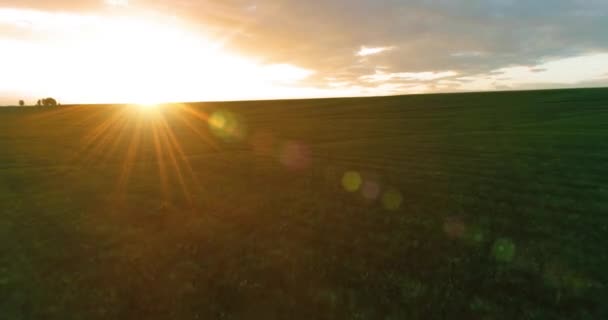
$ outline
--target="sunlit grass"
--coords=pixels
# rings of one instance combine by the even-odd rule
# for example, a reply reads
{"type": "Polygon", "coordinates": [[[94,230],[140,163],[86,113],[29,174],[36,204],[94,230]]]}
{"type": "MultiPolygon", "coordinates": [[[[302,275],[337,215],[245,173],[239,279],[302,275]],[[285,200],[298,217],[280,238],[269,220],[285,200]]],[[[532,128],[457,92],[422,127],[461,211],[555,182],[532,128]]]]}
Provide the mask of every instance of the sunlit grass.
{"type": "Polygon", "coordinates": [[[607,148],[604,126],[608,114],[600,106],[608,96],[606,90],[563,91],[300,101],[170,104],[150,106],[123,105],[0,110],[0,214],[0,295],[0,313],[8,319],[73,317],[91,319],[121,318],[141,314],[177,314],[184,318],[241,318],[252,310],[272,319],[278,307],[315,317],[324,311],[336,318],[436,319],[451,313],[457,318],[542,318],[601,318],[606,239],[602,209],[606,206],[602,164],[607,148]],[[296,297],[297,304],[280,305],[286,295],[296,297]],[[259,303],[257,297],[268,298],[269,303],[259,303]],[[590,308],[574,308],[580,303],[590,308]]]}
{"type": "MultiPolygon", "coordinates": [[[[204,112],[192,109],[184,105],[176,104],[171,105],[149,102],[118,107],[114,109],[107,109],[108,112],[91,124],[80,138],[80,147],[67,157],[66,162],[78,166],[82,165],[91,166],[120,164],[119,174],[115,177],[115,187],[112,194],[118,200],[126,200],[131,187],[138,184],[137,179],[133,177],[134,171],[141,162],[154,162],[158,168],[157,177],[159,181],[158,187],[163,202],[173,195],[179,194],[190,203],[192,194],[199,184],[194,177],[192,167],[187,156],[182,147],[183,141],[177,137],[173,130],[173,126],[169,125],[168,118],[177,119],[188,130],[196,134],[198,142],[215,149],[211,133],[200,129],[210,127],[208,117],[204,112]],[[175,181],[177,188],[170,187],[175,181]],[[153,150],[152,154],[145,150],[153,150]]],[[[74,112],[81,109],[65,109],[65,114],[74,116],[74,112]]]]}

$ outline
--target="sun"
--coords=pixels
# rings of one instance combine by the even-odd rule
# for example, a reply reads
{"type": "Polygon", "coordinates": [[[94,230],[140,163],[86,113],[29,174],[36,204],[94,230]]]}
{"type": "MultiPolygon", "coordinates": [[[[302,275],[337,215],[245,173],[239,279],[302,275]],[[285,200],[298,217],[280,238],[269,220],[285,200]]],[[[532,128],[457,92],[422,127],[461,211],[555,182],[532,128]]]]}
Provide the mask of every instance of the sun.
{"type": "Polygon", "coordinates": [[[151,102],[147,102],[143,103],[139,103],[135,105],[140,109],[145,110],[151,110],[159,108],[160,104],[151,102]]]}
{"type": "Polygon", "coordinates": [[[134,103],[130,105],[141,114],[145,114],[147,116],[151,116],[159,113],[162,105],[161,103],[153,102],[142,102],[138,103],[134,103]]]}

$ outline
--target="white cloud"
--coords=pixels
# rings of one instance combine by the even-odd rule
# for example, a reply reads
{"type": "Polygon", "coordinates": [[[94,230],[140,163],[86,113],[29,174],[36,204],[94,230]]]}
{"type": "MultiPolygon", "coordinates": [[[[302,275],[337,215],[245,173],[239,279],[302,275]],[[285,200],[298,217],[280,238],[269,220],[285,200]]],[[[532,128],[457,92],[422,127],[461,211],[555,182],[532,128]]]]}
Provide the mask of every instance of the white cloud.
{"type": "Polygon", "coordinates": [[[362,46],[358,52],[357,51],[356,55],[362,57],[379,54],[383,52],[388,51],[394,49],[394,47],[370,47],[362,46]]]}

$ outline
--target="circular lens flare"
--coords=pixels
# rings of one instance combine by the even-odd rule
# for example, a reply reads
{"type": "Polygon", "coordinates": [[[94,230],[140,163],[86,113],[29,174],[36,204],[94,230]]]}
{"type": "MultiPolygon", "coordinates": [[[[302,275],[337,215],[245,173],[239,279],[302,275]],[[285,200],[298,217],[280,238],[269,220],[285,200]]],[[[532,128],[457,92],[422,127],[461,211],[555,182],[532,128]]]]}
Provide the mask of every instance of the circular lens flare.
{"type": "Polygon", "coordinates": [[[355,192],[359,190],[363,182],[361,175],[358,172],[354,171],[347,171],[343,176],[342,181],[342,185],[346,191],[351,192],[355,192]]]}

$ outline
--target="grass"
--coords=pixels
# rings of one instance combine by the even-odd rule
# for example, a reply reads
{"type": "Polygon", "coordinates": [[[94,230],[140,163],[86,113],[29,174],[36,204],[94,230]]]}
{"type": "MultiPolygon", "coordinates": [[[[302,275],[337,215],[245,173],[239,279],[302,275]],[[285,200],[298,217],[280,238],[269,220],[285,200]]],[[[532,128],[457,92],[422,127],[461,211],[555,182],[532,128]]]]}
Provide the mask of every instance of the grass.
{"type": "Polygon", "coordinates": [[[129,106],[71,106],[56,108],[0,108],[0,315],[5,319],[263,319],[284,318],[327,319],[607,319],[608,217],[608,89],[570,90],[405,96],[397,97],[171,105],[145,112],[129,106]]]}

